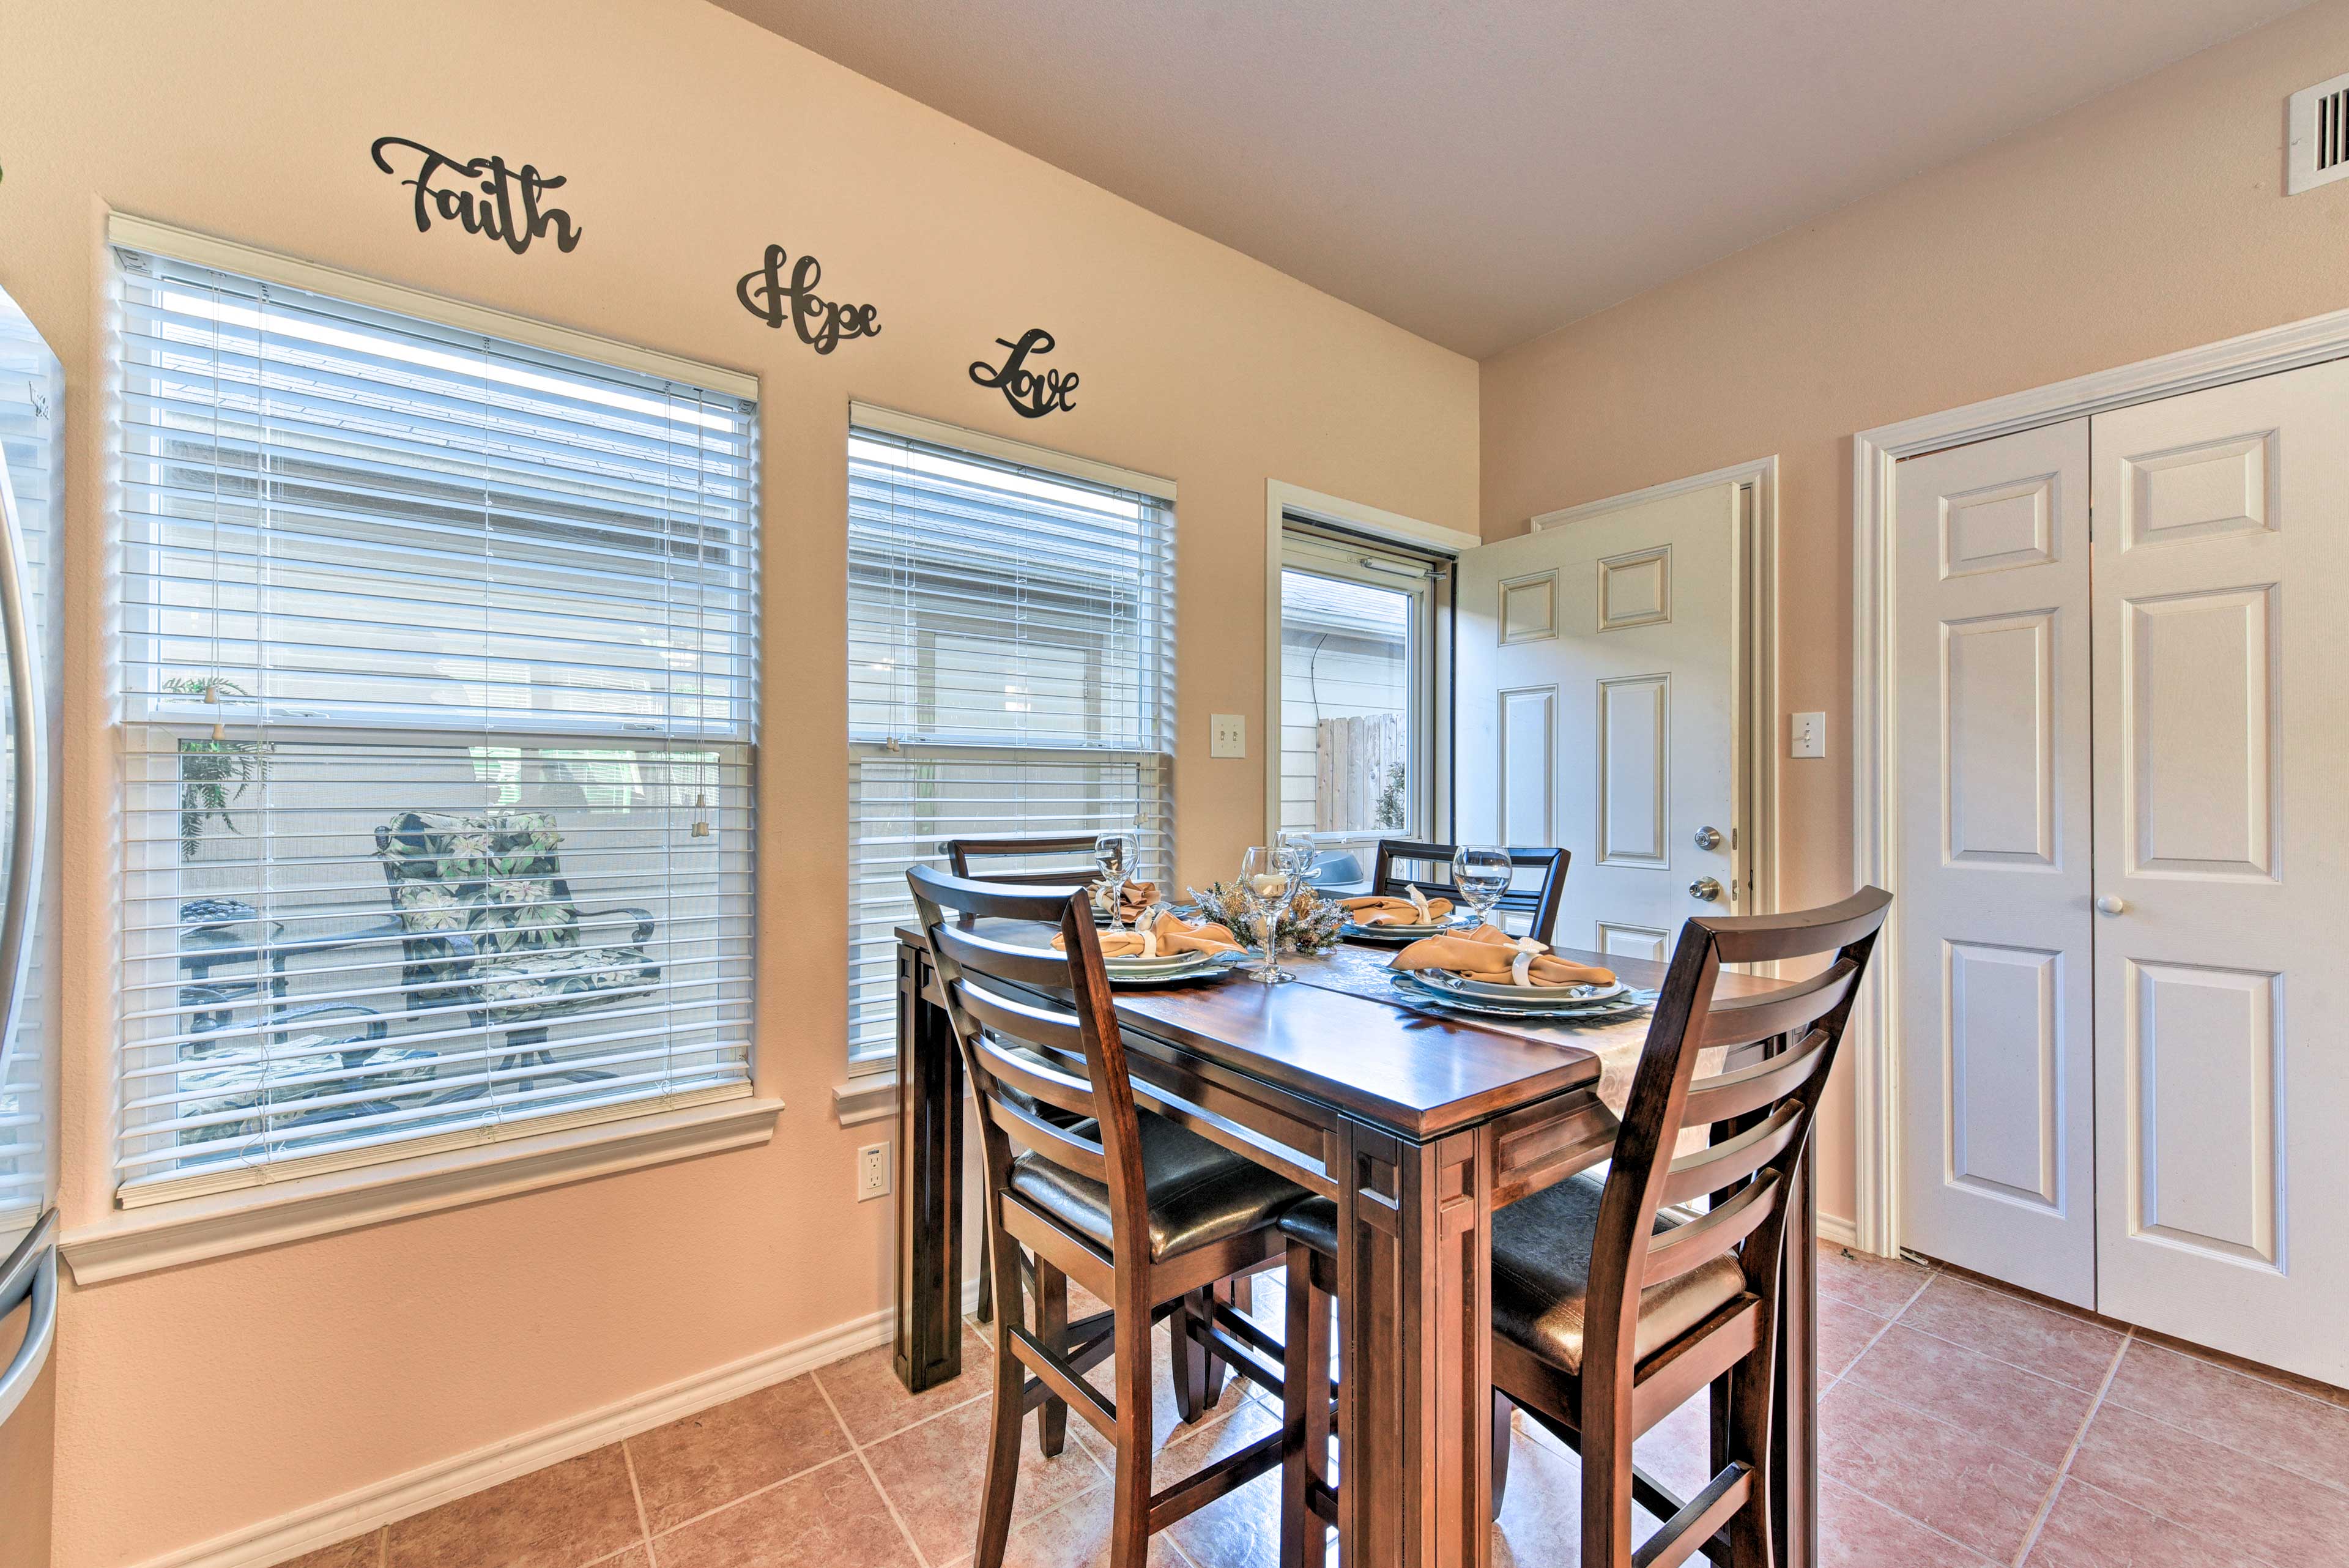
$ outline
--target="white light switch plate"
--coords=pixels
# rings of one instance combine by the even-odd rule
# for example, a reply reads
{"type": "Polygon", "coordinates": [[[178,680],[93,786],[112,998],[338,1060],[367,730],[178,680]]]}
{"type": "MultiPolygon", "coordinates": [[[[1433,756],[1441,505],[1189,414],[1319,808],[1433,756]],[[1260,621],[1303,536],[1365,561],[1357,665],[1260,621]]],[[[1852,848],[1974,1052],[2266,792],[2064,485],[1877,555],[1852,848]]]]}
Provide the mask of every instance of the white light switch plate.
{"type": "Polygon", "coordinates": [[[1212,715],[1211,758],[1241,758],[1247,756],[1245,715],[1218,713],[1212,715]]]}
{"type": "Polygon", "coordinates": [[[1789,756],[1795,759],[1825,758],[1826,754],[1826,714],[1822,712],[1796,712],[1792,715],[1789,756]]]}

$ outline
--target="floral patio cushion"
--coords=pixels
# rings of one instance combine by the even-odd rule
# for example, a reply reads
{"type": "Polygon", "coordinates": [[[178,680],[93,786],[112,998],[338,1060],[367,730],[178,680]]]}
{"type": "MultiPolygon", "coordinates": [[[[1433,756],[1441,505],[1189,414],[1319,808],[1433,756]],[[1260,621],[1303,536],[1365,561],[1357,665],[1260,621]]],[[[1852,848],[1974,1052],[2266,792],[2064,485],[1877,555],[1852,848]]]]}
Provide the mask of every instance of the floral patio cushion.
{"type": "Polygon", "coordinates": [[[523,813],[488,816],[407,812],[389,825],[378,853],[391,879],[393,903],[405,928],[415,936],[464,930],[482,953],[505,953],[576,945],[577,909],[558,893],[560,834],[545,814],[523,813]]]}
{"type": "Polygon", "coordinates": [[[660,972],[640,946],[582,946],[579,910],[562,878],[557,851],[562,837],[551,816],[538,812],[477,815],[404,812],[382,831],[378,852],[390,879],[393,902],[407,936],[411,981],[447,982],[449,1000],[486,1005],[492,1026],[520,1024],[556,1014],[590,1010],[655,985],[660,972]],[[470,938],[471,951],[444,939],[459,932],[470,938]]]}
{"type": "Polygon", "coordinates": [[[479,960],[471,967],[471,979],[493,1026],[608,1005],[620,996],[650,989],[659,974],[640,946],[624,946],[560,949],[479,960]]]}
{"type": "Polygon", "coordinates": [[[400,1093],[432,1084],[439,1062],[435,1052],[357,1046],[346,1037],[313,1034],[272,1043],[269,1048],[194,1048],[175,1074],[177,1093],[194,1096],[180,1114],[198,1123],[180,1133],[181,1143],[259,1139],[266,1129],[269,1144],[280,1151],[304,1140],[294,1130],[320,1127],[315,1137],[335,1137],[332,1122],[391,1110],[405,1103],[400,1093]],[[365,1058],[355,1070],[353,1057],[365,1058]]]}

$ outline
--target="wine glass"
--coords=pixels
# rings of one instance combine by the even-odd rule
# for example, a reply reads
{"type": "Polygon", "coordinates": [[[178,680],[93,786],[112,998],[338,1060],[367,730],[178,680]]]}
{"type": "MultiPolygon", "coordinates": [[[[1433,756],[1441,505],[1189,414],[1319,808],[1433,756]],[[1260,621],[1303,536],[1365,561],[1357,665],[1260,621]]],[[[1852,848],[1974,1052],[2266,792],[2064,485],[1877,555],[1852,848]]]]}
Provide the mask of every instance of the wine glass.
{"type": "Polygon", "coordinates": [[[1453,882],[1474,912],[1480,926],[1486,921],[1490,910],[1508,888],[1515,871],[1506,849],[1490,846],[1464,846],[1455,851],[1452,864],[1453,882]]]}
{"type": "Polygon", "coordinates": [[[1096,835],[1093,846],[1093,857],[1104,886],[1109,889],[1109,924],[1112,930],[1123,930],[1126,928],[1122,916],[1123,888],[1134,867],[1137,847],[1135,836],[1127,832],[1112,831],[1096,835]]]}
{"type": "Polygon", "coordinates": [[[1290,901],[1296,882],[1294,852],[1285,846],[1258,846],[1248,848],[1244,856],[1237,887],[1248,927],[1263,952],[1259,963],[1244,971],[1251,980],[1268,984],[1280,983],[1295,978],[1279,968],[1278,958],[1278,929],[1279,919],[1290,901]]]}

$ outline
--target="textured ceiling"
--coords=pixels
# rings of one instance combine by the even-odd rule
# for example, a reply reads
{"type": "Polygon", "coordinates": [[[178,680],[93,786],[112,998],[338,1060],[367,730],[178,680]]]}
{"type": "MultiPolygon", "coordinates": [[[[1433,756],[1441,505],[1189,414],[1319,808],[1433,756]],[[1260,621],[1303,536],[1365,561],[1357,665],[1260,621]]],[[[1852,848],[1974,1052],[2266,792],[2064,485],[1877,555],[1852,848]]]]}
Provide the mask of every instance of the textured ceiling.
{"type": "MultiPolygon", "coordinates": [[[[719,0],[726,8],[1039,157],[1426,337],[1482,358],[1940,163],[2295,7],[2295,0],[1492,0],[1478,5],[1344,0],[719,0]]],[[[2245,114],[2282,119],[2281,104],[2246,102],[2245,114]]]]}

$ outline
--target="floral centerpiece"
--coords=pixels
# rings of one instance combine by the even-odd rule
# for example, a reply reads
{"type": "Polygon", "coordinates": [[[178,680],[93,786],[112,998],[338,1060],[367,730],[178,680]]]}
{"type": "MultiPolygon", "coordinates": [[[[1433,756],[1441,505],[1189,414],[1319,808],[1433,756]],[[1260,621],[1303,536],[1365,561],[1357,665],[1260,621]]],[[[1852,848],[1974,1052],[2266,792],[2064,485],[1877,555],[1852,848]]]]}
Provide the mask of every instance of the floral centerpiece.
{"type": "MultiPolygon", "coordinates": [[[[1286,907],[1277,925],[1278,951],[1313,954],[1326,952],[1339,945],[1345,914],[1335,902],[1325,898],[1309,887],[1300,889],[1286,907]]],[[[1186,889],[1206,919],[1224,925],[1247,942],[1255,935],[1237,880],[1216,883],[1205,890],[1186,889]]]]}

